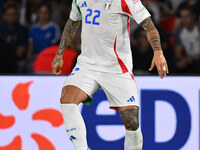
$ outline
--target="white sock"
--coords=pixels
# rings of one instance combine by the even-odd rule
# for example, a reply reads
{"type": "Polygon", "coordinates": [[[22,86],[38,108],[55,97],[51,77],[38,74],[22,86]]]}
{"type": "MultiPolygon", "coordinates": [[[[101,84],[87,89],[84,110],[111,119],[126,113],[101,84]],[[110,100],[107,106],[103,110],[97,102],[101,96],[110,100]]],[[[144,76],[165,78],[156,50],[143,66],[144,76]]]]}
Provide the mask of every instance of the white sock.
{"type": "Polygon", "coordinates": [[[125,145],[124,143],[125,150],[142,150],[143,143],[143,139],[142,134],[140,127],[135,131],[130,131],[126,130],[125,141],[125,145]]]}
{"type": "Polygon", "coordinates": [[[61,104],[62,112],[64,120],[66,130],[70,139],[72,142],[75,148],[75,150],[87,150],[88,145],[87,147],[86,133],[86,129],[84,121],[81,114],[80,113],[76,104],[61,104]]]}

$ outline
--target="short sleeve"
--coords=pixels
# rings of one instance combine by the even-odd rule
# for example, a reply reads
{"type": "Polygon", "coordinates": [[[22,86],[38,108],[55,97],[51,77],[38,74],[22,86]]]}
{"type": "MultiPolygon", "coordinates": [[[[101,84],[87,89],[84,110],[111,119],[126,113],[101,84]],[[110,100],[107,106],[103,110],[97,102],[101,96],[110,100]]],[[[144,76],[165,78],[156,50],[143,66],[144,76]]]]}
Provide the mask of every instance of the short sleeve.
{"type": "Polygon", "coordinates": [[[82,20],[81,12],[79,7],[77,6],[76,1],[78,0],[73,0],[72,5],[71,11],[70,14],[70,19],[74,21],[78,21],[82,20]]]}
{"type": "Polygon", "coordinates": [[[122,12],[131,17],[139,24],[144,20],[149,17],[151,16],[147,9],[144,7],[140,0],[121,0],[121,6],[122,12]]]}

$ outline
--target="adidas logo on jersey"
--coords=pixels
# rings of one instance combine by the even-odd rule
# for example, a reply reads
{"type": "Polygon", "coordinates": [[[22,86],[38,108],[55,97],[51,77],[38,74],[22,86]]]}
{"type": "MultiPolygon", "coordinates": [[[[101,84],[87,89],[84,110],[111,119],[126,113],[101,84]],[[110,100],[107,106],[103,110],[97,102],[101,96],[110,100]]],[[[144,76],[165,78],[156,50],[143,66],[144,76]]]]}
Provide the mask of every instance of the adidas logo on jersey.
{"type": "Polygon", "coordinates": [[[87,4],[85,0],[80,7],[80,8],[85,7],[87,7],[87,4]]]}
{"type": "Polygon", "coordinates": [[[135,102],[135,99],[133,95],[132,97],[127,100],[127,102],[135,102]]]}

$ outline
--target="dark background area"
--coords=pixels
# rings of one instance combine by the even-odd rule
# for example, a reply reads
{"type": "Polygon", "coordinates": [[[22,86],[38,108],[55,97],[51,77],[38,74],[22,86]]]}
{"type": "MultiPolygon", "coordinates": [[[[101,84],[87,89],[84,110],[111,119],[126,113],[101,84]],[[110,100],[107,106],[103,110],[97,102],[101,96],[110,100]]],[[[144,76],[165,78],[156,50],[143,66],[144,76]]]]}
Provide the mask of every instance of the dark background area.
{"type": "MultiPolygon", "coordinates": [[[[55,54],[57,48],[55,45],[59,44],[60,37],[65,24],[69,18],[72,0],[0,0],[0,70],[0,74],[50,74],[51,70],[51,62],[55,54]]],[[[200,17],[200,0],[155,0],[151,1],[147,0],[142,0],[143,4],[150,12],[161,37],[163,51],[167,59],[171,75],[200,75],[200,25],[199,21],[200,17]]],[[[150,66],[153,55],[153,51],[146,37],[146,35],[143,29],[132,20],[130,32],[131,40],[131,46],[133,57],[133,61],[134,67],[132,72],[136,75],[152,75],[156,74],[156,70],[150,73],[148,69],[150,66]]],[[[68,56],[65,60],[67,70],[63,71],[63,74],[69,74],[76,62],[76,57],[81,53],[81,48],[80,29],[77,33],[77,35],[68,50],[68,56]]]]}

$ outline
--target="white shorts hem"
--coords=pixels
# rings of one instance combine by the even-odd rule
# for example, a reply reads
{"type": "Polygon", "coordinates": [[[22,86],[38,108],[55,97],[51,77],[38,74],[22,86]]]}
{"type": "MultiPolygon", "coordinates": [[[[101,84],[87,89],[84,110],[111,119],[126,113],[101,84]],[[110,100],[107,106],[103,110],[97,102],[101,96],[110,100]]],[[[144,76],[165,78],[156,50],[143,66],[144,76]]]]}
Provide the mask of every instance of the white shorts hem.
{"type": "Polygon", "coordinates": [[[70,83],[65,83],[63,86],[63,87],[71,85],[72,86],[74,86],[78,88],[84,92],[91,98],[92,98],[92,94],[91,94],[85,90],[83,90],[85,89],[80,86],[76,84],[70,83]]]}

